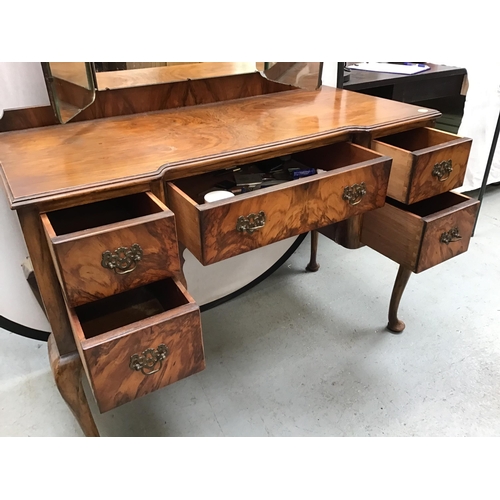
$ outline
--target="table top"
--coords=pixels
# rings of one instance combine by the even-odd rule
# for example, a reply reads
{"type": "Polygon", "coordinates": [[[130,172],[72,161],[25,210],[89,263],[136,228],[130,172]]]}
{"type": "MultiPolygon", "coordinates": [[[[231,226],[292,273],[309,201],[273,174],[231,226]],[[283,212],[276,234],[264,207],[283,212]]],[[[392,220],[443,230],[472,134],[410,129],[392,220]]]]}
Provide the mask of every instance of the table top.
{"type": "Polygon", "coordinates": [[[465,76],[467,73],[465,68],[427,63],[430,69],[426,71],[412,75],[397,74],[376,72],[357,70],[351,70],[349,74],[350,76],[350,81],[344,84],[344,89],[355,91],[376,87],[383,85],[390,85],[400,83],[406,80],[410,80],[414,82],[436,78],[456,76],[460,75],[465,76]]]}
{"type": "Polygon", "coordinates": [[[58,196],[72,196],[101,189],[106,190],[152,180],[184,177],[222,168],[229,162],[240,164],[276,156],[285,151],[300,150],[349,138],[349,134],[394,128],[399,124],[413,123],[415,127],[438,117],[440,113],[433,110],[421,110],[416,106],[323,86],[320,90],[294,90],[203,105],[10,132],[0,134],[0,171],[12,209],[47,201],[58,196]]]}

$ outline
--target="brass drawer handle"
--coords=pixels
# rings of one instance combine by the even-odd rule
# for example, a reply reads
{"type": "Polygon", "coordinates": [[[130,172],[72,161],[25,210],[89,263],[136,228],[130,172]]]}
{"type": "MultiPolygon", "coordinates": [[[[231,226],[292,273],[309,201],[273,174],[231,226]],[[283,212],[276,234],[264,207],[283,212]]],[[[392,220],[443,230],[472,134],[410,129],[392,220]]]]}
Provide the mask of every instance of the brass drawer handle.
{"type": "Polygon", "coordinates": [[[453,171],[452,160],[451,159],[435,164],[432,171],[432,175],[438,178],[438,180],[442,182],[448,179],[450,175],[453,171]]]}
{"type": "Polygon", "coordinates": [[[264,228],[266,221],[266,214],[261,210],[258,214],[252,213],[246,217],[242,216],[239,217],[236,224],[236,230],[240,232],[244,232],[245,231],[250,234],[259,229],[264,228]]]}
{"type": "Polygon", "coordinates": [[[343,192],[342,199],[346,200],[352,205],[356,205],[360,202],[362,198],[366,193],[366,186],[364,182],[345,187],[343,192]]]}
{"type": "Polygon", "coordinates": [[[165,344],[161,344],[155,349],[149,348],[142,352],[142,354],[135,354],[131,356],[129,366],[133,371],[141,371],[144,375],[148,376],[158,372],[162,366],[162,361],[165,360],[169,352],[168,348],[165,344]],[[159,366],[155,369],[154,368],[159,362],[159,366]]]}
{"type": "Polygon", "coordinates": [[[448,245],[450,242],[454,242],[458,241],[462,239],[462,237],[459,232],[459,228],[458,227],[454,227],[448,231],[446,231],[442,233],[440,238],[440,242],[448,245]]]}
{"type": "Polygon", "coordinates": [[[132,272],[136,267],[138,262],[142,259],[143,251],[141,247],[137,244],[133,244],[130,248],[126,247],[120,247],[113,251],[115,252],[107,251],[103,252],[102,257],[101,265],[105,268],[112,270],[118,274],[126,274],[132,272]]]}

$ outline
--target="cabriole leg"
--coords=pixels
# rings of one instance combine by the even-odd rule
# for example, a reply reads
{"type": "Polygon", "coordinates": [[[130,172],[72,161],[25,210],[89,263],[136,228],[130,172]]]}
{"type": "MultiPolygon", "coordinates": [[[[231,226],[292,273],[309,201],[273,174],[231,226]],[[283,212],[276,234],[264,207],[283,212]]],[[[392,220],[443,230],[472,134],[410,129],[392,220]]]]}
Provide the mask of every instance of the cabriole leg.
{"type": "Polygon", "coordinates": [[[82,364],[78,352],[60,356],[59,351],[55,342],[53,335],[51,334],[48,340],[48,346],[50,363],[54,378],[59,391],[75,417],[85,435],[89,437],[99,437],[99,433],[90,410],[82,385],[82,364]]]}
{"type": "Polygon", "coordinates": [[[397,314],[401,298],[409,279],[412,271],[400,265],[394,285],[391,297],[389,311],[387,328],[394,333],[401,333],[405,328],[405,323],[398,318],[397,314]]]}
{"type": "Polygon", "coordinates": [[[311,250],[310,261],[306,267],[306,270],[312,272],[316,272],[320,267],[317,261],[318,235],[318,231],[314,230],[310,232],[311,236],[311,250]]]}

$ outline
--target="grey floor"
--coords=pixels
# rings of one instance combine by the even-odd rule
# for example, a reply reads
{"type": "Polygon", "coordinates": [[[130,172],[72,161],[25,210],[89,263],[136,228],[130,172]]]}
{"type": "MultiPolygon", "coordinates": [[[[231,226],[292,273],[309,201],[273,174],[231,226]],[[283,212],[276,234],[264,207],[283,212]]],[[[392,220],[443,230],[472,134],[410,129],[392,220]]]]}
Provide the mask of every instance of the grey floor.
{"type": "MultiPolygon", "coordinates": [[[[321,236],[319,252],[320,271],[314,275],[303,271],[309,255],[308,238],[283,267],[248,293],[202,314],[207,370],[101,416],[92,400],[91,404],[102,436],[500,436],[500,186],[491,186],[487,192],[476,231],[467,253],[411,278],[399,310],[408,327],[402,335],[394,335],[385,330],[388,303],[397,265],[366,247],[350,252],[321,236]]],[[[46,345],[0,330],[0,436],[79,436],[83,434],[56,389],[49,368],[46,345]]]]}

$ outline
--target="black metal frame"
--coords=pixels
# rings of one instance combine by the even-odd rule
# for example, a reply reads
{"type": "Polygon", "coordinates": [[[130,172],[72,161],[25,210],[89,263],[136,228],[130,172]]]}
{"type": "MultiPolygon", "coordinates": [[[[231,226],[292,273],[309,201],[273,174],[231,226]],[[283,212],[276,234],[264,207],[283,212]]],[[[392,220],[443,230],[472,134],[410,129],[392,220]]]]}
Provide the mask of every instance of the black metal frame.
{"type": "Polygon", "coordinates": [[[492,142],[488,158],[484,175],[481,187],[478,198],[480,202],[473,229],[472,236],[473,236],[479,216],[480,210],[485,192],[487,183],[493,160],[500,132],[500,112],[499,115],[494,133],[492,142]]]}

